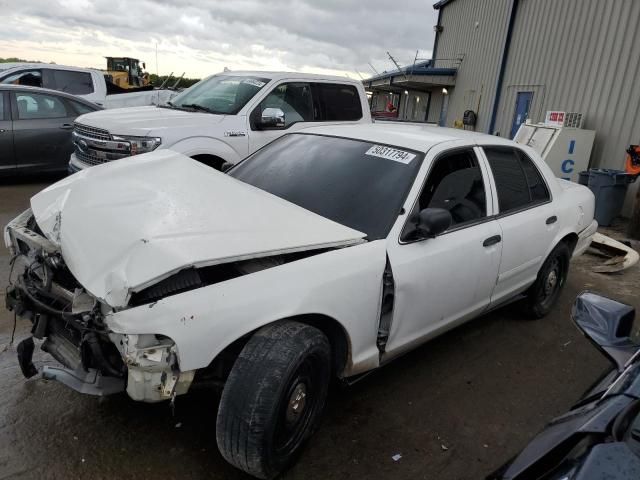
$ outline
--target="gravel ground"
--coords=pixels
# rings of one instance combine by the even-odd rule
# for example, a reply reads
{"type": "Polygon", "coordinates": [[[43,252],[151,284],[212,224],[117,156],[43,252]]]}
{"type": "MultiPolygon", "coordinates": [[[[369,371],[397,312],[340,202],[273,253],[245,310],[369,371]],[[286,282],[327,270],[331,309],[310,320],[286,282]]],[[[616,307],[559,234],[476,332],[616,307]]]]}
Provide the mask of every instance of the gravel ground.
{"type": "MultiPolygon", "coordinates": [[[[585,255],[573,263],[567,285],[554,312],[542,321],[532,322],[521,319],[516,305],[500,309],[454,330],[416,350],[349,387],[333,387],[323,425],[309,443],[296,466],[284,475],[284,479],[480,479],[517,453],[549,419],[567,409],[605,368],[607,363],[579,333],[569,320],[570,305],[577,293],[588,288],[640,307],[640,268],[636,266],[623,274],[607,276],[589,271],[599,260],[585,255]],[[396,462],[392,458],[396,453],[403,456],[396,462]]],[[[15,344],[27,335],[29,327],[19,320],[14,345],[9,345],[14,317],[4,309],[4,297],[0,310],[0,478],[27,479],[143,479],[157,477],[168,479],[241,479],[247,477],[226,464],[218,453],[215,440],[215,418],[218,400],[216,393],[202,390],[177,399],[174,415],[167,404],[147,405],[134,402],[123,394],[103,399],[82,396],[52,381],[22,378],[15,357],[15,344]]],[[[19,182],[15,180],[0,182],[0,226],[28,207],[28,198],[47,184],[50,178],[19,182]]],[[[4,287],[8,273],[8,252],[0,247],[0,286],[4,287]]],[[[38,366],[52,361],[39,351],[34,358],[38,366]]]]}

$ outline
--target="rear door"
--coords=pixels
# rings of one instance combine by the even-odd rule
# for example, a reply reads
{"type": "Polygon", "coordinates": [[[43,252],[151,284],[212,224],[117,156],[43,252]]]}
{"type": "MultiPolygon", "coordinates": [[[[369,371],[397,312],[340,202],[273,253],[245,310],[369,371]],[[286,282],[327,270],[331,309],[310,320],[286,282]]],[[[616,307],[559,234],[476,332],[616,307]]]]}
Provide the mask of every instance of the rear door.
{"type": "Polygon", "coordinates": [[[89,100],[94,92],[94,86],[91,73],[87,72],[74,71],[70,70],[44,69],[43,74],[44,87],[78,96],[89,100]]]}
{"type": "Polygon", "coordinates": [[[15,169],[15,161],[13,139],[13,130],[10,112],[10,106],[9,97],[7,92],[0,91],[0,172],[15,169]]]}
{"type": "Polygon", "coordinates": [[[65,170],[70,156],[73,150],[71,136],[73,121],[77,114],[66,102],[64,98],[48,93],[37,93],[29,91],[11,92],[14,136],[14,149],[17,167],[21,169],[32,169],[40,171],[57,170],[65,170]]]}
{"type": "Polygon", "coordinates": [[[498,304],[521,292],[534,282],[544,260],[544,256],[557,233],[558,226],[556,208],[545,180],[533,161],[527,154],[518,148],[507,146],[483,146],[483,150],[493,179],[494,196],[497,200],[498,221],[503,237],[502,255],[497,283],[491,299],[492,306],[498,304]]]}

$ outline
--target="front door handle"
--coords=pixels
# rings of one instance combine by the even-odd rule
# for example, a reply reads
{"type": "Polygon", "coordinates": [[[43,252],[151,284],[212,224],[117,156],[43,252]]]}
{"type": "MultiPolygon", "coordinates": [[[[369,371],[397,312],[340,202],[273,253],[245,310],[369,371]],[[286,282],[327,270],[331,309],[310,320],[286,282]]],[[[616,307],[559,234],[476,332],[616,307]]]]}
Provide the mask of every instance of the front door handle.
{"type": "Polygon", "coordinates": [[[0,133],[4,133],[5,131],[5,129],[0,129],[0,133]]]}
{"type": "Polygon", "coordinates": [[[547,217],[546,224],[549,225],[550,225],[556,222],[557,220],[557,215],[556,217],[555,215],[548,218],[547,217]]]}
{"type": "Polygon", "coordinates": [[[67,130],[69,129],[72,129],[73,127],[73,125],[71,124],[63,124],[58,128],[67,130]]]}
{"type": "Polygon", "coordinates": [[[501,240],[501,236],[499,235],[495,235],[484,240],[483,245],[484,247],[488,247],[496,244],[500,242],[501,240]]]}

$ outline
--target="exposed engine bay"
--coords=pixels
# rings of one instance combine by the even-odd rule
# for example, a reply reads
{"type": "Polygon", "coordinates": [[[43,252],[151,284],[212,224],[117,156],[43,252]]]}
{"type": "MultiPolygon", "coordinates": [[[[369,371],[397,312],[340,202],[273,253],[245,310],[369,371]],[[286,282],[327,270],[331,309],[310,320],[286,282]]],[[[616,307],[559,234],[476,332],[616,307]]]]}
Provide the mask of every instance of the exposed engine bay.
{"type": "MultiPolygon", "coordinates": [[[[13,221],[5,234],[12,251],[10,283],[6,293],[6,307],[17,315],[30,321],[32,336],[22,341],[18,346],[19,365],[24,376],[29,378],[39,373],[32,361],[36,340],[42,342],[40,347],[64,367],[44,366],[41,375],[47,379],[56,380],[80,392],[99,396],[125,391],[135,400],[151,402],[169,399],[187,392],[195,376],[195,371],[180,371],[175,343],[169,337],[154,334],[130,335],[114,333],[108,327],[105,318],[114,309],[85,290],[68,268],[57,246],[43,234],[29,209],[13,221]]],[[[126,308],[152,304],[167,297],[273,267],[325,251],[319,249],[314,251],[284,254],[197,268],[186,268],[146,288],[131,294],[126,308]]],[[[211,376],[225,378],[228,368],[216,364],[207,372],[202,372],[199,376],[211,382],[211,376]]]]}

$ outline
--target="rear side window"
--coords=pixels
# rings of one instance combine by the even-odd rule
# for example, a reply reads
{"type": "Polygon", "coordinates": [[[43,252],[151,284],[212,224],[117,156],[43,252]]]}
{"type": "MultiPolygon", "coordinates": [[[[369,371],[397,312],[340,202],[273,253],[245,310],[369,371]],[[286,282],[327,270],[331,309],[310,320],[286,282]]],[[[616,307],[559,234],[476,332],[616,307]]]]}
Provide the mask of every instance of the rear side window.
{"type": "Polygon", "coordinates": [[[362,107],[358,91],[354,86],[346,85],[323,83],[317,83],[315,86],[321,111],[321,120],[326,121],[348,121],[357,120],[362,118],[362,107]]]}
{"type": "Polygon", "coordinates": [[[533,162],[524,152],[518,151],[518,155],[520,158],[527,181],[532,202],[534,203],[547,202],[550,198],[549,192],[541,174],[533,162]]]}
{"type": "Polygon", "coordinates": [[[53,70],[54,89],[64,92],[76,95],[86,95],[94,92],[93,84],[91,74],[86,72],[82,72],[59,70],[53,70]]]}
{"type": "Polygon", "coordinates": [[[485,147],[484,149],[496,183],[500,213],[504,213],[521,209],[549,200],[549,193],[541,175],[531,160],[522,153],[513,148],[505,147],[485,147]]]}
{"type": "Polygon", "coordinates": [[[70,100],[68,100],[69,102],[72,106],[75,111],[80,115],[87,113],[89,113],[95,111],[95,109],[91,108],[85,104],[76,101],[70,100]]]}
{"type": "Polygon", "coordinates": [[[58,118],[67,117],[67,112],[64,103],[58,98],[50,95],[30,93],[18,93],[16,96],[18,111],[18,119],[22,120],[37,119],[58,118]]]}
{"type": "Polygon", "coordinates": [[[40,70],[22,70],[22,71],[15,73],[4,78],[0,83],[7,84],[21,85],[25,86],[42,87],[42,78],[40,70]]]}

